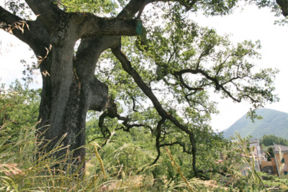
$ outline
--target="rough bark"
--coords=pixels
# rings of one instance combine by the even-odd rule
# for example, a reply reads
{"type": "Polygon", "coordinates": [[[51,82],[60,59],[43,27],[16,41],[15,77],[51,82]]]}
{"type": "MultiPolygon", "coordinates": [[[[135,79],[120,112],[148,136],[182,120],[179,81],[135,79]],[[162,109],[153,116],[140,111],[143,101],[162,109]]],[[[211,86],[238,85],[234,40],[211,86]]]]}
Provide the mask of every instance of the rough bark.
{"type": "MultiPolygon", "coordinates": [[[[40,122],[37,128],[38,139],[43,141],[39,147],[40,152],[51,152],[62,138],[61,143],[65,148],[56,152],[55,155],[58,158],[63,158],[67,151],[72,151],[72,157],[68,160],[74,165],[84,167],[85,153],[83,146],[85,143],[85,123],[87,111],[92,110],[101,111],[107,106],[108,98],[108,87],[97,79],[94,74],[95,68],[99,57],[104,50],[111,48],[113,53],[121,63],[123,68],[134,80],[137,85],[152,102],[162,120],[158,124],[157,128],[156,145],[158,155],[155,161],[156,162],[160,155],[160,147],[165,145],[160,143],[159,139],[161,134],[161,125],[167,121],[171,122],[189,137],[192,148],[191,152],[193,160],[192,166],[195,174],[197,176],[196,163],[196,145],[193,131],[166,111],[148,85],[146,85],[142,78],[132,66],[129,60],[121,50],[121,44],[120,39],[122,35],[126,35],[133,36],[141,33],[141,23],[138,19],[146,5],[150,3],[159,1],[166,2],[178,2],[188,10],[194,6],[197,0],[186,1],[182,0],[130,0],[116,18],[101,18],[89,13],[67,13],[58,8],[54,0],[26,0],[27,4],[38,17],[35,21],[26,21],[12,14],[0,7],[0,28],[12,33],[18,38],[30,46],[38,57],[40,62],[40,68],[43,80],[39,117],[40,122]],[[74,55],[74,47],[75,43],[78,39],[82,40],[75,56],[74,55]],[[137,19],[131,19],[137,14],[137,19]]],[[[195,71],[187,71],[183,70],[172,74],[181,77],[183,73],[201,74],[216,84],[221,89],[225,92],[225,88],[219,84],[217,80],[210,77],[203,71],[199,70],[195,71]]],[[[286,15],[286,1],[276,0],[281,7],[284,15],[286,15]]],[[[185,145],[183,148],[185,152],[185,145]]]]}
{"type": "MultiPolygon", "coordinates": [[[[108,48],[112,48],[114,53],[123,65],[123,68],[133,77],[135,81],[145,94],[150,98],[164,122],[167,118],[171,121],[183,131],[189,135],[193,134],[186,127],[182,125],[172,116],[165,111],[149,87],[143,81],[139,75],[131,66],[125,55],[121,53],[120,49],[121,45],[121,35],[136,35],[140,33],[141,21],[130,19],[138,12],[137,18],[139,18],[145,5],[155,1],[151,0],[140,1],[138,0],[131,0],[119,14],[118,17],[110,19],[97,17],[88,13],[66,13],[59,9],[53,4],[53,0],[42,1],[34,0],[25,0],[36,15],[39,15],[35,21],[26,21],[12,14],[0,7],[1,28],[11,32],[17,37],[31,47],[39,59],[41,72],[43,81],[39,114],[39,118],[40,122],[37,128],[37,134],[41,145],[39,145],[40,152],[51,152],[58,145],[63,145],[65,149],[59,150],[53,154],[58,158],[64,158],[68,151],[72,152],[72,157],[67,160],[75,166],[81,165],[84,169],[85,163],[85,150],[83,147],[85,144],[85,122],[88,109],[100,111],[106,106],[108,106],[108,87],[97,79],[94,74],[97,61],[102,52],[108,48]],[[75,57],[74,54],[74,47],[75,43],[78,39],[82,39],[75,57]],[[28,25],[24,25],[25,30],[15,27],[20,22],[28,25]],[[59,143],[60,138],[62,142],[59,143]]],[[[156,143],[158,152],[160,143],[156,143]]]]}
{"type": "Polygon", "coordinates": [[[72,157],[68,161],[77,166],[81,164],[84,168],[85,149],[83,147],[85,143],[85,122],[88,109],[100,111],[105,107],[108,100],[108,87],[97,79],[94,74],[97,61],[101,53],[107,49],[116,46],[120,41],[120,35],[137,35],[137,28],[141,27],[139,20],[132,20],[127,17],[109,19],[97,17],[91,14],[73,13],[69,14],[62,11],[55,6],[52,1],[48,1],[26,0],[27,3],[35,14],[39,15],[35,21],[26,21],[12,14],[0,7],[0,14],[1,28],[12,33],[21,40],[29,45],[39,59],[41,73],[43,81],[39,114],[39,118],[40,122],[37,127],[37,134],[41,144],[39,146],[40,152],[51,152],[58,144],[64,146],[63,150],[58,150],[53,154],[58,158],[64,158],[67,152],[71,151],[72,157]],[[74,56],[74,47],[75,43],[79,38],[83,38],[77,52],[76,56],[74,56]],[[59,139],[61,139],[62,143],[58,143],[59,139]]]}

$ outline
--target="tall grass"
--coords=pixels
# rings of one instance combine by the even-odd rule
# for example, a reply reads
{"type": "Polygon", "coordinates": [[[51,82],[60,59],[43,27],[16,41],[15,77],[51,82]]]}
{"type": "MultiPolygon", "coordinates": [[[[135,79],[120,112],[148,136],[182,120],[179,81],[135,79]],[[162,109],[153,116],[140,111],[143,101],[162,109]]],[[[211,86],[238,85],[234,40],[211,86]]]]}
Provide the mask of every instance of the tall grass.
{"type": "MultiPolygon", "coordinates": [[[[20,191],[47,192],[60,192],[75,191],[79,192],[96,191],[136,191],[145,190],[146,186],[142,175],[130,174],[126,176],[124,172],[119,178],[119,174],[123,171],[121,168],[110,175],[106,172],[104,163],[98,150],[98,145],[95,143],[91,143],[85,146],[89,151],[89,155],[87,163],[87,171],[83,177],[79,177],[79,175],[65,172],[63,167],[55,166],[53,165],[64,165],[69,159],[56,159],[52,154],[64,149],[60,145],[48,153],[44,154],[38,155],[37,146],[38,144],[35,135],[35,127],[21,127],[21,133],[17,135],[17,139],[13,138],[13,142],[9,137],[0,136],[0,191],[16,192],[20,191]],[[39,157],[36,159],[36,154],[39,157]]],[[[125,147],[122,150],[121,148],[113,154],[119,154],[125,147]]],[[[5,130],[5,125],[1,127],[1,131],[5,130]]],[[[65,157],[69,158],[70,154],[68,154],[65,157]]],[[[151,191],[147,189],[146,191],[151,191]]]]}
{"type": "MultiPolygon", "coordinates": [[[[56,168],[51,168],[55,165],[62,165],[66,163],[68,159],[55,159],[52,154],[64,149],[60,145],[48,153],[42,154],[36,160],[37,150],[37,140],[34,134],[36,130],[32,127],[21,127],[21,133],[16,135],[18,135],[17,139],[11,142],[9,137],[4,137],[0,135],[0,191],[9,191],[13,192],[24,191],[63,191],[99,191],[103,179],[96,174],[86,175],[82,178],[75,174],[66,173],[62,167],[56,168]]],[[[1,126],[1,131],[5,129],[5,126],[1,126]]],[[[65,157],[69,158],[69,154],[65,157]]]]}
{"type": "MultiPolygon", "coordinates": [[[[172,191],[205,191],[268,191],[265,189],[271,189],[276,190],[287,189],[284,185],[288,183],[286,179],[279,180],[274,178],[263,182],[261,176],[254,169],[254,160],[247,147],[247,141],[241,138],[232,146],[236,147],[231,149],[230,153],[234,153],[238,157],[237,166],[232,164],[226,167],[231,174],[227,176],[213,176],[211,180],[203,180],[195,178],[188,178],[184,175],[187,175],[178,164],[169,148],[166,148],[166,152],[156,165],[151,166],[145,165],[139,166],[138,162],[142,155],[149,155],[149,150],[143,154],[142,149],[129,143],[126,143],[114,150],[109,150],[109,146],[106,146],[108,151],[103,147],[99,152],[99,146],[94,142],[87,145],[88,154],[86,170],[84,177],[80,177],[76,174],[72,174],[65,172],[63,166],[56,170],[53,165],[65,164],[68,159],[55,159],[51,154],[63,149],[60,145],[52,151],[42,155],[36,159],[37,152],[37,141],[35,135],[35,128],[30,126],[21,127],[20,133],[14,134],[18,137],[13,138],[1,135],[1,131],[5,131],[6,127],[2,125],[0,131],[0,191],[16,192],[21,191],[42,192],[58,192],[75,191],[79,192],[96,191],[172,191]],[[156,178],[151,175],[151,170],[158,167],[161,169],[170,169],[163,162],[164,159],[170,163],[172,169],[176,170],[175,176],[179,175],[179,179],[171,180],[165,179],[165,175],[156,175],[156,178]],[[241,165],[249,165],[250,168],[248,176],[241,175],[241,165]],[[157,180],[161,180],[161,182],[154,182],[157,180]],[[136,158],[130,161],[131,157],[136,158]],[[105,160],[101,158],[105,155],[105,160]]],[[[230,163],[236,163],[228,159],[230,163]]],[[[229,156],[233,159],[235,157],[229,156]]]]}
{"type": "MultiPolygon", "coordinates": [[[[97,191],[154,191],[156,190],[165,191],[242,191],[235,183],[248,186],[241,188],[244,190],[263,190],[263,184],[261,179],[257,173],[251,169],[250,175],[246,177],[241,176],[239,170],[234,170],[234,175],[230,178],[234,180],[230,184],[221,179],[217,180],[208,180],[204,181],[196,178],[187,178],[175,160],[171,151],[167,148],[163,158],[168,158],[172,167],[181,178],[178,180],[169,180],[162,179],[161,184],[153,182],[158,178],[152,177],[150,170],[158,166],[164,169],[161,160],[156,165],[149,167],[148,165],[144,172],[138,172],[141,168],[131,169],[123,166],[113,167],[113,161],[118,161],[119,157],[123,158],[126,155],[128,159],[132,153],[139,154],[136,150],[142,150],[130,144],[126,144],[109,153],[108,160],[103,161],[96,142],[91,143],[86,146],[89,155],[87,163],[87,169],[84,177],[80,177],[76,174],[71,174],[64,171],[63,167],[53,168],[53,165],[65,164],[68,159],[55,159],[52,154],[63,149],[60,145],[48,153],[42,155],[36,159],[37,152],[37,141],[35,135],[35,127],[21,127],[21,132],[17,134],[17,139],[0,135],[0,191],[8,191],[15,192],[22,191],[45,192],[80,191],[78,192],[97,191]],[[239,181],[247,181],[244,185],[239,181]]],[[[253,159],[249,156],[249,152],[245,146],[245,141],[240,139],[239,146],[243,155],[242,161],[246,164],[253,168],[253,159]]],[[[2,125],[1,131],[6,129],[5,125],[2,125]]],[[[129,166],[129,163],[125,166],[129,166]]]]}
{"type": "MultiPolygon", "coordinates": [[[[240,138],[228,149],[220,149],[222,154],[229,154],[229,158],[224,159],[223,163],[215,164],[221,172],[226,171],[226,176],[211,174],[209,180],[204,181],[200,179],[189,177],[190,165],[189,155],[183,155],[176,146],[166,148],[166,153],[163,152],[156,165],[150,165],[156,155],[154,147],[154,142],[150,135],[146,134],[143,130],[134,130],[129,137],[128,133],[117,132],[103,148],[99,148],[96,142],[90,143],[84,146],[87,150],[86,170],[84,176],[80,177],[75,173],[65,172],[69,156],[71,156],[70,151],[63,159],[57,159],[52,154],[64,150],[60,144],[51,151],[39,156],[37,148],[39,144],[35,136],[35,126],[31,125],[36,122],[37,114],[34,113],[38,106],[37,102],[25,102],[25,100],[31,98],[31,94],[23,95],[11,94],[13,95],[0,95],[0,192],[27,192],[50,192],[75,191],[79,192],[100,191],[190,191],[225,191],[266,190],[259,174],[254,169],[254,161],[246,147],[247,141],[240,138]],[[251,168],[248,176],[242,176],[240,168],[244,164],[248,164],[251,168]]],[[[288,182],[282,179],[279,185],[284,185],[288,182]]],[[[265,181],[265,185],[272,186],[274,181],[269,183],[265,181]]],[[[207,165],[207,170],[213,166],[207,165]]],[[[279,189],[279,187],[273,187],[273,189],[279,189]]]]}

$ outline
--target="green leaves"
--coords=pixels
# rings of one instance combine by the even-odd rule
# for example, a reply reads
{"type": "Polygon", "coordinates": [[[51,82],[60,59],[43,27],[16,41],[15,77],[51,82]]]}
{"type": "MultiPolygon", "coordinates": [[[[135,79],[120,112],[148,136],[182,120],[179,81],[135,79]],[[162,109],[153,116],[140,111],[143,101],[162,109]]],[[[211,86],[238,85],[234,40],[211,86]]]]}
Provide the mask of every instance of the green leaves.
{"type": "MultiPolygon", "coordinates": [[[[171,4],[167,7],[162,7],[164,13],[155,19],[148,14],[143,16],[143,24],[145,28],[142,35],[136,37],[128,37],[122,38],[122,45],[121,49],[125,54],[133,67],[153,92],[167,113],[172,116],[179,122],[184,125],[194,134],[197,152],[197,166],[205,170],[207,163],[218,157],[219,148],[226,146],[221,136],[215,134],[209,124],[211,114],[217,113],[215,101],[210,93],[214,92],[238,102],[248,100],[254,108],[262,106],[267,102],[273,102],[278,100],[273,93],[274,89],[273,80],[277,71],[270,69],[258,69],[255,64],[259,56],[260,42],[245,41],[240,43],[231,43],[227,36],[219,36],[215,30],[201,27],[193,22],[180,5],[171,4]],[[161,18],[161,24],[159,24],[158,18],[161,18]]],[[[176,151],[183,150],[189,155],[184,158],[191,158],[192,149],[189,137],[171,122],[167,121],[157,130],[157,124],[161,118],[149,100],[138,87],[132,78],[122,70],[121,66],[116,59],[106,52],[103,56],[98,67],[98,74],[109,86],[110,92],[118,102],[118,109],[134,123],[144,124],[143,128],[148,132],[151,131],[151,136],[155,138],[155,142],[158,147],[173,144],[176,151]]],[[[234,6],[235,1],[201,1],[203,6],[208,6],[209,2],[217,4],[214,11],[218,13],[228,13],[229,7],[234,6]]],[[[111,131],[120,126],[121,122],[113,122],[117,124],[111,125],[107,122],[111,131]]],[[[183,164],[187,165],[192,162],[187,161],[183,164]]],[[[218,166],[214,164],[210,166],[214,168],[218,166]]],[[[162,151],[157,147],[157,152],[162,151]]],[[[171,175],[176,174],[169,171],[171,175]]]]}
{"type": "Polygon", "coordinates": [[[2,87],[5,92],[0,92],[0,127],[2,127],[5,132],[1,131],[1,136],[5,136],[9,137],[11,141],[15,141],[21,134],[23,127],[31,127],[35,126],[38,117],[39,91],[30,90],[26,87],[23,88],[17,80],[14,84],[13,83],[7,91],[2,87]]]}
{"type": "Polygon", "coordinates": [[[115,15],[115,12],[118,7],[118,5],[115,1],[111,0],[61,0],[59,4],[60,8],[62,6],[66,11],[71,12],[91,12],[97,14],[109,14],[110,16],[115,15]]]}

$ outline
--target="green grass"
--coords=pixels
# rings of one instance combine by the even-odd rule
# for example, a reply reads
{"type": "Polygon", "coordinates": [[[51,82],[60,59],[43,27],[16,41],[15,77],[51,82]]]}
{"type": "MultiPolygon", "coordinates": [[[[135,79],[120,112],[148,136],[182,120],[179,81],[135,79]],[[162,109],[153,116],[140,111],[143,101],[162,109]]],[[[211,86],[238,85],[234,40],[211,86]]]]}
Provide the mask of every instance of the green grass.
{"type": "MultiPolygon", "coordinates": [[[[37,152],[37,141],[35,135],[35,129],[37,114],[38,101],[35,97],[36,93],[25,92],[19,88],[21,94],[0,95],[0,192],[58,192],[75,191],[79,192],[100,191],[121,191],[125,192],[136,191],[148,192],[153,191],[208,191],[262,191],[266,189],[287,191],[287,178],[275,178],[260,180],[255,171],[250,171],[248,176],[242,176],[240,172],[242,164],[248,164],[253,168],[253,164],[249,158],[249,152],[245,146],[247,141],[240,138],[238,143],[223,145],[219,138],[214,140],[209,139],[210,145],[206,147],[198,144],[197,163],[198,168],[209,170],[213,169],[217,171],[226,172],[227,176],[212,172],[204,174],[210,177],[208,181],[193,177],[191,173],[191,155],[183,153],[180,146],[172,146],[161,150],[161,156],[156,164],[151,165],[157,154],[155,148],[155,140],[146,129],[132,129],[129,133],[118,131],[112,136],[104,147],[100,148],[103,139],[96,139],[86,145],[86,169],[83,177],[73,174],[66,173],[63,168],[55,169],[52,165],[65,165],[68,159],[54,159],[52,154],[62,149],[60,145],[48,154],[43,154],[36,160],[37,152]],[[223,160],[218,162],[220,156],[220,150],[223,160]],[[28,98],[32,101],[27,102],[28,98]]],[[[87,140],[101,136],[95,122],[87,122],[87,140]]],[[[110,128],[117,127],[117,120],[112,120],[108,122],[110,128]]],[[[71,156],[67,153],[66,157],[71,156]]]]}
{"type": "MultiPolygon", "coordinates": [[[[167,147],[166,153],[164,150],[163,155],[179,177],[181,179],[175,180],[167,179],[166,175],[159,175],[158,179],[152,176],[150,170],[157,166],[161,167],[162,159],[155,165],[150,167],[146,165],[148,171],[139,173],[131,167],[127,167],[115,166],[112,159],[117,160],[117,156],[128,152],[138,154],[137,150],[142,150],[130,144],[123,145],[116,150],[110,153],[112,158],[102,159],[101,155],[103,155],[104,151],[99,152],[95,142],[87,145],[88,157],[85,175],[81,178],[74,174],[68,174],[62,171],[55,171],[51,166],[62,162],[53,158],[48,153],[37,160],[34,158],[37,152],[36,145],[36,139],[34,135],[34,128],[28,127],[22,127],[22,131],[14,142],[9,142],[10,138],[4,138],[0,136],[0,191],[12,191],[10,192],[31,191],[35,192],[43,191],[56,192],[77,191],[81,192],[92,191],[173,191],[241,191],[266,191],[266,189],[278,191],[283,191],[287,190],[288,182],[287,178],[281,178],[260,174],[266,178],[262,180],[266,188],[259,188],[252,178],[256,178],[253,172],[248,177],[244,177],[237,173],[231,177],[226,177],[216,176],[211,180],[203,180],[195,178],[186,178],[182,168],[174,159],[176,158],[167,147]]],[[[62,148],[57,147],[52,153],[62,148]]],[[[136,161],[134,166],[139,166],[136,161]]],[[[250,162],[248,158],[246,163],[250,162]]]]}

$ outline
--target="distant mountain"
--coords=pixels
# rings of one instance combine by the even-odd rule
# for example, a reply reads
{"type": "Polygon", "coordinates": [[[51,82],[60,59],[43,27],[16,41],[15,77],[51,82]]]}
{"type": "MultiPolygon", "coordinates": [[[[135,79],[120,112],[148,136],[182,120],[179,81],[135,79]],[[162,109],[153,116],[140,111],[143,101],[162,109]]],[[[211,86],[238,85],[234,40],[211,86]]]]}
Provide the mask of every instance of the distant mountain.
{"type": "Polygon", "coordinates": [[[276,136],[288,139],[288,113],[286,113],[274,110],[268,109],[259,109],[255,112],[259,115],[263,117],[263,119],[257,120],[254,121],[254,123],[245,115],[237,121],[231,126],[228,129],[224,130],[224,137],[228,138],[233,135],[237,132],[243,137],[245,137],[250,135],[254,138],[260,138],[264,135],[272,134],[276,136]]]}

